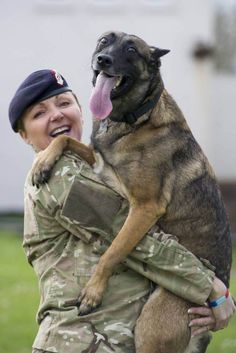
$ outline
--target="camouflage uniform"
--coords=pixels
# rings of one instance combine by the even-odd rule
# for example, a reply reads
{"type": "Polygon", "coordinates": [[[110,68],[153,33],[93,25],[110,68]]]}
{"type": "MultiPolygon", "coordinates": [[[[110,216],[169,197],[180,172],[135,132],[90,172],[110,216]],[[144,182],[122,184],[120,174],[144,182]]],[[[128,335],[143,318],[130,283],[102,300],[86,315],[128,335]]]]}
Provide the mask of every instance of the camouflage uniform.
{"type": "Polygon", "coordinates": [[[25,188],[25,220],[23,245],[29,262],[34,268],[38,278],[41,298],[37,318],[39,325],[39,330],[33,345],[35,351],[65,353],[112,353],[134,353],[133,329],[138,316],[150,292],[151,286],[149,279],[165,287],[173,292],[198,304],[204,304],[211,290],[214,273],[184,248],[172,237],[153,229],[138,245],[123,264],[119,265],[110,280],[101,306],[91,314],[80,317],[76,307],[65,307],[65,301],[75,299],[89,278],[101,255],[105,250],[124,222],[128,209],[127,202],[111,189],[104,186],[87,165],[68,152],[55,164],[50,181],[38,189],[31,184],[31,173],[27,178],[25,188]]]}

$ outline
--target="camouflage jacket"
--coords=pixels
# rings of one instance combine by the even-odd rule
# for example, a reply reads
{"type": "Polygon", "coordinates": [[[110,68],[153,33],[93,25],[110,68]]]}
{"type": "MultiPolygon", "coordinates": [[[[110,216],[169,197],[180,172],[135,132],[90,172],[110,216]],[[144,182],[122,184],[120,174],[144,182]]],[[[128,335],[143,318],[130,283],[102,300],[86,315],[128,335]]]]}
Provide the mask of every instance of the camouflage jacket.
{"type": "Polygon", "coordinates": [[[133,332],[136,320],[150,292],[151,281],[160,284],[174,293],[197,304],[203,304],[209,295],[214,277],[214,273],[192,254],[179,244],[174,238],[154,229],[143,239],[125,261],[117,267],[111,278],[101,306],[91,314],[80,317],[75,307],[65,307],[65,301],[75,299],[91,274],[99,259],[122,225],[127,215],[128,205],[118,194],[103,184],[87,165],[68,152],[55,164],[50,181],[38,189],[32,185],[30,172],[25,183],[25,217],[23,246],[29,261],[35,271],[39,281],[40,303],[37,318],[39,325],[39,330],[33,345],[34,348],[50,352],[65,353],[107,352],[128,353],[134,352],[133,332]]]}

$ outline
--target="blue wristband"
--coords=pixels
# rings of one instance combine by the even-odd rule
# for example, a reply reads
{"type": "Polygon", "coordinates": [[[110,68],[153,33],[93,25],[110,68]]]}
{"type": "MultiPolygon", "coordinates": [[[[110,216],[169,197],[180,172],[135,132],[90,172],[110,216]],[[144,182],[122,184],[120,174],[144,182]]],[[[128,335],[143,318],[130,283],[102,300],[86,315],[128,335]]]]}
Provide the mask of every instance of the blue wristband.
{"type": "Polygon", "coordinates": [[[209,307],[214,308],[212,307],[216,307],[218,306],[226,301],[229,295],[229,291],[227,288],[226,293],[225,295],[221,297],[216,300],[209,302],[209,307]]]}

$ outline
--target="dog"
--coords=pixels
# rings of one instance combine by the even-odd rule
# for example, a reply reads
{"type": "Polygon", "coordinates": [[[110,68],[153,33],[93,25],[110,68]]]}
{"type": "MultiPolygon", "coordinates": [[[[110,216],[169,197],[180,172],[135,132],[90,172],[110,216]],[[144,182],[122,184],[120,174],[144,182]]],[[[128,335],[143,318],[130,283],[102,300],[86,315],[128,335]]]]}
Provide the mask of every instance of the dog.
{"type": "MultiPolygon", "coordinates": [[[[231,264],[231,244],[229,222],[214,173],[206,157],[193,136],[179,107],[164,87],[160,71],[161,58],[170,51],[150,46],[139,37],[121,32],[107,32],[99,39],[92,58],[93,80],[94,87],[90,102],[90,106],[94,119],[90,147],[63,135],[58,136],[46,150],[42,151],[34,167],[32,180],[36,184],[44,182],[54,163],[66,149],[72,150],[86,160],[103,179],[107,183],[128,199],[130,207],[128,216],[123,226],[106,252],[102,255],[94,273],[83,290],[79,298],[81,314],[87,313],[100,304],[109,278],[117,265],[131,252],[149,229],[156,224],[165,232],[177,236],[180,242],[198,257],[206,259],[216,268],[216,274],[228,287],[231,264]]],[[[192,304],[159,287],[150,297],[143,309],[135,329],[136,353],[205,353],[210,340],[207,332],[191,341],[187,310],[192,304]]]]}

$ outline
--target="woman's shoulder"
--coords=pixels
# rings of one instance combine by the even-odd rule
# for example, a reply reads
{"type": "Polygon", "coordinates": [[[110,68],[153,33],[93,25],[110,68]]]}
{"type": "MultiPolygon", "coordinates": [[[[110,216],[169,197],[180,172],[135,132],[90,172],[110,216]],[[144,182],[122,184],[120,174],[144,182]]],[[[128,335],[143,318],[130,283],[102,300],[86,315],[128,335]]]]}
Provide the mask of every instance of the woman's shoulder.
{"type": "Polygon", "coordinates": [[[55,164],[51,171],[48,181],[38,187],[37,187],[32,184],[32,168],[30,171],[26,179],[25,186],[25,195],[30,194],[31,198],[35,201],[39,201],[43,204],[51,205],[53,207],[51,204],[57,205],[63,203],[67,193],[76,176],[79,176],[81,169],[84,163],[79,157],[69,152],[63,154],[59,160],[55,164]]]}
{"type": "Polygon", "coordinates": [[[51,172],[50,179],[47,181],[50,183],[61,180],[65,181],[67,179],[72,180],[70,179],[75,177],[75,176],[80,174],[80,171],[84,163],[80,158],[80,157],[70,152],[65,152],[61,157],[55,164],[51,172]]]}

